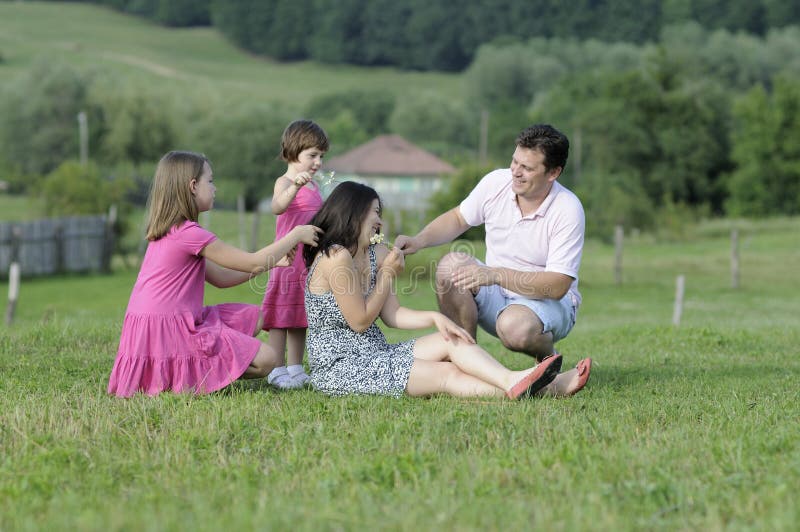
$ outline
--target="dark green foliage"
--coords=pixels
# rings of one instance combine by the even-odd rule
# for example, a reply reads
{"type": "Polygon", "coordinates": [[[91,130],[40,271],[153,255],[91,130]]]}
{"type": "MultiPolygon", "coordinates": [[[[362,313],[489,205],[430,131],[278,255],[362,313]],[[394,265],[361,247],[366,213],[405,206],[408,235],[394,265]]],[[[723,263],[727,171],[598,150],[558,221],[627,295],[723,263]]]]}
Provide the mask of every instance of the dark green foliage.
{"type": "Polygon", "coordinates": [[[89,0],[90,2],[105,5],[124,12],[144,17],[164,25],[177,27],[209,25],[211,21],[210,12],[210,0],[89,0]]]}
{"type": "Polygon", "coordinates": [[[734,215],[758,216],[783,214],[796,215],[800,212],[800,114],[800,80],[778,79],[771,94],[762,87],[756,87],[737,101],[734,108],[735,126],[733,130],[733,145],[732,156],[737,165],[736,171],[732,174],[729,186],[730,191],[729,210],[734,215]]]}
{"type": "Polygon", "coordinates": [[[97,153],[92,156],[106,163],[130,162],[136,165],[159,160],[162,155],[174,147],[179,139],[176,130],[175,118],[169,114],[169,110],[174,108],[174,104],[166,98],[153,92],[130,88],[111,80],[104,80],[93,85],[90,97],[92,108],[97,110],[97,121],[93,126],[99,133],[97,153]]]}
{"type": "Polygon", "coordinates": [[[374,136],[389,133],[389,120],[395,108],[395,96],[390,92],[373,90],[353,90],[344,92],[324,94],[311,100],[305,111],[307,117],[320,123],[330,138],[332,145],[331,152],[338,153],[365,141],[374,136]]]}
{"type": "Polygon", "coordinates": [[[66,159],[78,156],[78,113],[86,109],[89,78],[68,66],[48,61],[39,61],[23,76],[6,86],[0,104],[0,114],[3,118],[0,128],[0,148],[5,152],[7,161],[25,174],[47,174],[66,159]]]}
{"type": "Polygon", "coordinates": [[[445,95],[433,93],[419,93],[412,99],[403,100],[397,107],[392,115],[391,122],[391,130],[413,142],[429,145],[434,144],[464,147],[474,149],[478,141],[478,117],[476,113],[471,113],[463,103],[452,100],[445,95]]]}
{"type": "Polygon", "coordinates": [[[199,146],[212,162],[220,203],[226,202],[230,206],[235,205],[237,192],[244,194],[247,209],[252,209],[258,201],[272,195],[275,180],[285,172],[287,164],[278,157],[282,131],[289,122],[295,118],[287,112],[271,106],[244,105],[239,108],[230,110],[218,110],[201,117],[202,121],[194,125],[196,138],[191,141],[190,146],[199,146]]]}
{"type": "Polygon", "coordinates": [[[762,35],[769,29],[800,22],[800,9],[791,3],[774,0],[748,1],[697,0],[645,1],[623,0],[607,1],[582,0],[568,3],[555,0],[504,0],[462,3],[443,0],[408,0],[400,3],[387,0],[274,0],[267,2],[252,0],[219,1],[212,4],[213,23],[235,43],[257,53],[281,59],[310,58],[326,62],[344,62],[363,65],[392,65],[410,69],[461,70],[468,66],[482,44],[509,40],[523,42],[532,38],[596,39],[608,42],[653,43],[667,25],[694,20],[711,29],[719,28],[762,35]]]}
{"type": "Polygon", "coordinates": [[[523,42],[532,38],[596,39],[608,42],[646,43],[656,41],[663,29],[673,24],[695,21],[706,28],[765,35],[769,29],[800,23],[800,9],[797,2],[781,0],[578,0],[571,2],[556,0],[496,0],[492,2],[454,2],[447,0],[197,0],[90,0],[170,26],[189,26],[213,24],[235,44],[253,52],[282,60],[314,59],[322,62],[367,65],[391,65],[409,69],[459,71],[467,67],[482,44],[512,40],[523,42]]]}
{"type": "Polygon", "coordinates": [[[110,205],[121,200],[129,185],[129,180],[123,178],[113,181],[102,179],[99,168],[93,163],[83,165],[73,160],[68,160],[63,163],[43,180],[42,193],[45,203],[45,211],[47,215],[54,216],[100,214],[108,211],[110,205]]]}

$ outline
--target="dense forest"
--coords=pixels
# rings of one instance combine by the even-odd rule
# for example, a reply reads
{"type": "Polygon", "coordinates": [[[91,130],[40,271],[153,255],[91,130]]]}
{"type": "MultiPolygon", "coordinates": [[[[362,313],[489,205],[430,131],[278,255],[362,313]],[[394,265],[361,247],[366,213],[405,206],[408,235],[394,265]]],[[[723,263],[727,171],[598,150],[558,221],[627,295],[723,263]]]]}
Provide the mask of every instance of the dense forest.
{"type": "Polygon", "coordinates": [[[168,26],[214,25],[235,44],[250,51],[282,60],[314,59],[321,62],[366,65],[390,65],[409,69],[459,71],[469,66],[482,43],[539,38],[595,39],[608,42],[644,43],[657,40],[664,27],[692,20],[709,29],[722,29],[764,36],[769,29],[800,23],[800,3],[786,0],[583,0],[495,0],[487,1],[445,0],[95,0],[120,10],[147,17],[168,26]]]}
{"type": "MultiPolygon", "coordinates": [[[[321,93],[300,109],[242,101],[223,110],[192,99],[181,102],[182,115],[169,111],[177,106],[158,91],[134,90],[96,70],[91,73],[45,60],[0,90],[0,167],[14,191],[23,192],[34,183],[56,183],[41,188],[62,197],[81,170],[68,160],[78,150],[73,117],[83,109],[91,116],[92,188],[116,198],[130,190],[130,177],[146,182],[152,164],[163,152],[176,146],[201,146],[228,175],[237,176],[249,207],[255,204],[282,169],[270,147],[277,146],[282,128],[292,119],[302,115],[319,121],[333,140],[338,153],[382,133],[397,133],[453,162],[460,170],[443,193],[433,199],[436,210],[455,205],[487,168],[507,165],[516,133],[533,122],[550,122],[566,132],[573,144],[562,182],[576,191],[586,207],[590,235],[609,237],[615,224],[655,231],[678,226],[698,217],[800,215],[800,26],[775,27],[760,34],[709,28],[691,21],[662,27],[657,38],[643,42],[612,42],[563,36],[502,39],[478,46],[462,74],[467,96],[420,91],[411,96],[368,90],[321,93]],[[487,143],[480,143],[481,119],[489,121],[487,143]],[[182,117],[195,114],[200,118],[188,129],[182,117]]],[[[284,26],[305,29],[296,35],[314,34],[346,11],[306,11],[306,23],[284,26]]],[[[721,25],[734,2],[673,1],[662,4],[697,9],[699,5],[726,4],[714,24],[721,25]]],[[[779,3],[751,2],[765,18],[779,3]]],[[[159,2],[119,2],[119,7],[160,6],[159,2]]],[[[213,20],[222,17],[218,4],[208,4],[213,20]]],[[[610,6],[611,2],[586,2],[589,7],[610,6]]],[[[229,10],[246,3],[227,2],[229,10]]],[[[363,5],[355,0],[336,5],[363,5]]]]}

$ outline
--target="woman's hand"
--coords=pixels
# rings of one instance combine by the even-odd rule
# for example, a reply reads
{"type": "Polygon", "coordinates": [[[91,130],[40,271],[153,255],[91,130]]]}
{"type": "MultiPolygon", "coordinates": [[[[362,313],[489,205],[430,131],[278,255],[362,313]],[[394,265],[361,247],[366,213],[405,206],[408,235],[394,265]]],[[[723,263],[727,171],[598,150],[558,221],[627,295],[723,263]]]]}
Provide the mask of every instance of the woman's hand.
{"type": "Polygon", "coordinates": [[[318,227],[311,225],[301,225],[299,226],[295,226],[291,231],[292,236],[296,239],[298,243],[302,243],[316,247],[318,243],[318,237],[323,231],[318,227]]]}
{"type": "Polygon", "coordinates": [[[450,319],[438,312],[434,312],[432,317],[434,324],[438,330],[443,336],[446,341],[452,341],[460,339],[472,344],[476,343],[474,338],[464,329],[456,324],[450,319]]]}
{"type": "Polygon", "coordinates": [[[384,271],[388,273],[393,277],[395,277],[404,270],[404,256],[402,251],[397,247],[393,247],[383,261],[380,267],[380,271],[384,271]]]}

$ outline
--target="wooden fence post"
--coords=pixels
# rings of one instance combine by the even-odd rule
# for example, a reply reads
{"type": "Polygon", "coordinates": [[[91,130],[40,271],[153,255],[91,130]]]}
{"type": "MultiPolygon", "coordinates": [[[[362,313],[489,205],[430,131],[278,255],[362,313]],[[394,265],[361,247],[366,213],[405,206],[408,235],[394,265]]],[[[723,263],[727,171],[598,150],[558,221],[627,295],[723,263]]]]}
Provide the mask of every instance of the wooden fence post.
{"type": "Polygon", "coordinates": [[[253,213],[253,219],[251,228],[250,251],[254,251],[259,249],[259,232],[260,226],[261,204],[262,203],[258,202],[255,207],[253,213]]]}
{"type": "Polygon", "coordinates": [[[738,289],[739,287],[739,237],[737,228],[731,231],[731,284],[733,289],[738,289]]]}
{"type": "Polygon", "coordinates": [[[64,272],[65,266],[65,249],[66,247],[64,225],[60,219],[54,229],[54,247],[55,269],[55,273],[59,274],[64,272]]]}
{"type": "Polygon", "coordinates": [[[237,196],[237,209],[238,215],[239,237],[239,245],[240,249],[246,250],[246,222],[245,199],[242,193],[237,196]]]}
{"type": "Polygon", "coordinates": [[[5,322],[8,326],[12,324],[19,294],[20,275],[19,255],[21,231],[19,227],[15,226],[11,232],[11,250],[9,272],[9,281],[8,304],[6,312],[5,322]]]}
{"type": "Polygon", "coordinates": [[[680,324],[682,313],[684,299],[685,281],[685,275],[678,275],[676,279],[676,290],[674,308],[672,321],[674,326],[679,326],[680,324]]]}
{"type": "Polygon", "coordinates": [[[107,273],[111,271],[111,262],[114,250],[115,242],[115,228],[118,212],[117,204],[112,204],[109,208],[108,216],[106,220],[103,243],[101,264],[100,266],[102,271],[107,273]]]}
{"type": "Polygon", "coordinates": [[[617,285],[622,285],[622,256],[623,250],[624,230],[622,225],[616,225],[614,234],[615,250],[615,265],[614,269],[615,277],[615,281],[617,285]]]}

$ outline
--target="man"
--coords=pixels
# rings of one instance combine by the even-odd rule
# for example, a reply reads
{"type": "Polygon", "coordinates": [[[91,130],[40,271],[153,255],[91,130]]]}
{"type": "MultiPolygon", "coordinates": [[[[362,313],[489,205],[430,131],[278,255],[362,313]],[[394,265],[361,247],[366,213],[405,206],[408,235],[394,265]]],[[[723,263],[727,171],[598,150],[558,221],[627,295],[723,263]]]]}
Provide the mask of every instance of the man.
{"type": "MultiPolygon", "coordinates": [[[[465,253],[452,252],[440,259],[436,274],[437,298],[442,312],[475,336],[478,325],[501,340],[505,348],[534,356],[540,361],[554,353],[554,343],[568,335],[574,324],[581,298],[578,288],[578,274],[584,240],[585,218],[580,200],[557,181],[567,162],[569,143],[567,137],[550,125],[533,125],[519,133],[509,169],[499,169],[487,174],[460,205],[436,218],[414,237],[399,236],[394,243],[407,254],[452,241],[470,227],[484,224],[486,231],[486,264],[465,253]]],[[[560,374],[546,390],[553,395],[572,395],[583,387],[589,375],[592,359],[585,359],[573,370],[560,374]]]]}

